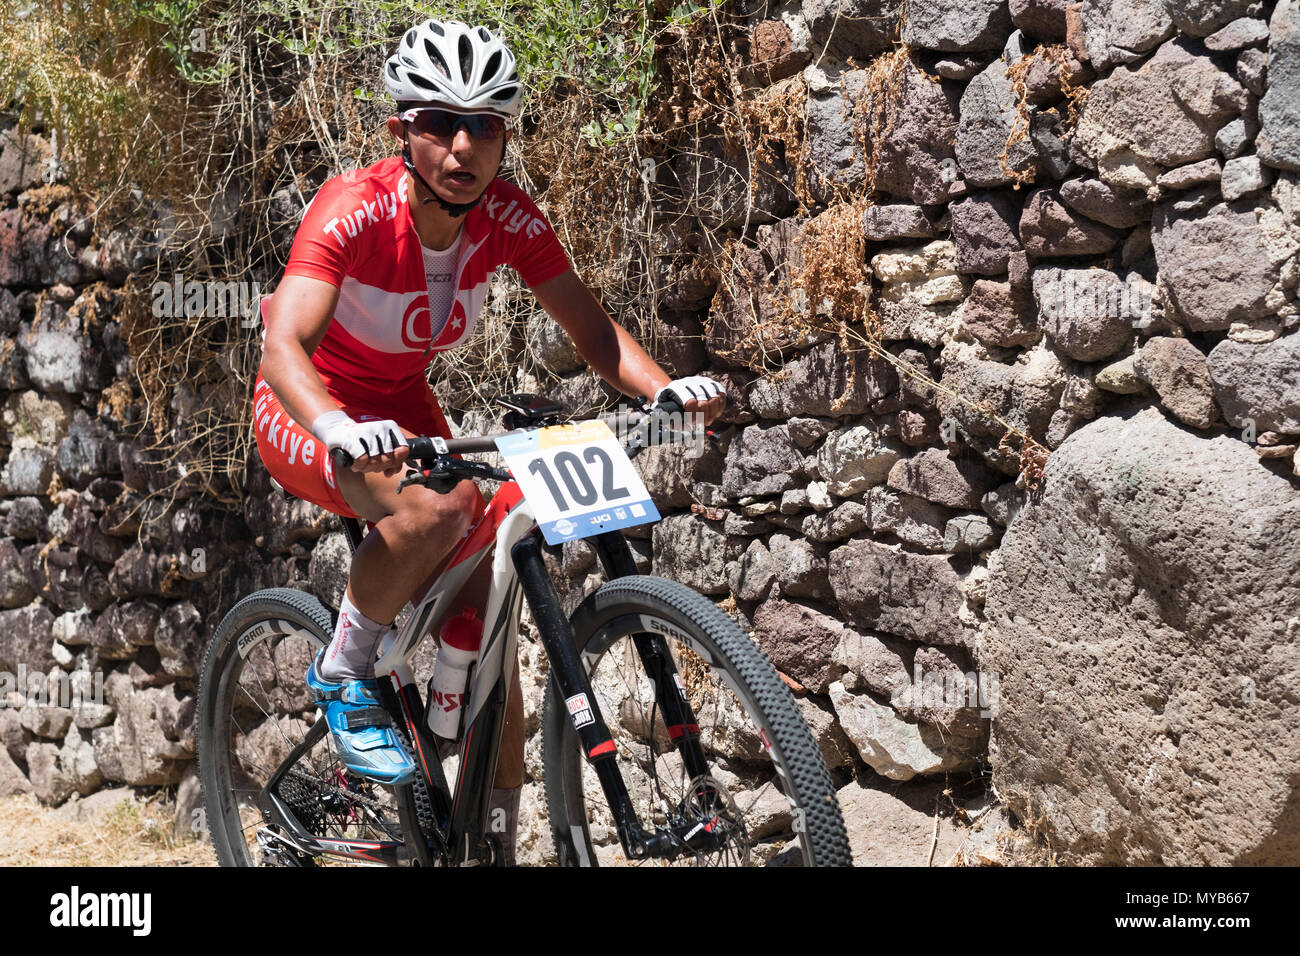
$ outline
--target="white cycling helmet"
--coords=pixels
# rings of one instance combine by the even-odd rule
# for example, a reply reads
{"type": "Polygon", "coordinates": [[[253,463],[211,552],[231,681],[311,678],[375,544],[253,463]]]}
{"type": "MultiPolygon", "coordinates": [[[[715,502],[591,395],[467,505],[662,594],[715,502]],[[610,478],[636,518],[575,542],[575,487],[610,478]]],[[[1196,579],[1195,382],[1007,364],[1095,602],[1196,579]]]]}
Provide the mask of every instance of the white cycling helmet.
{"type": "Polygon", "coordinates": [[[468,112],[492,112],[514,118],[520,112],[522,89],[514,56],[502,42],[484,26],[473,27],[458,21],[438,21],[429,19],[408,30],[402,39],[395,54],[388,59],[384,73],[387,90],[396,101],[437,102],[468,112]]]}

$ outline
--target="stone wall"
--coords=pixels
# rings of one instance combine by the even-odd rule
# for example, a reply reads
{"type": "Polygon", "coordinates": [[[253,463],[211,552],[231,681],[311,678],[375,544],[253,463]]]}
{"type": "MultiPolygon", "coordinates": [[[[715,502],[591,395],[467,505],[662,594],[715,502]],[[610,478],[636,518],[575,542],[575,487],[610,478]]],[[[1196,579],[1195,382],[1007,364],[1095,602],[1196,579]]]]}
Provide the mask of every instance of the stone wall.
{"type": "MultiPolygon", "coordinates": [[[[721,142],[663,165],[664,177],[692,183],[655,233],[659,347],[675,374],[705,372],[726,380],[733,403],[702,456],[657,448],[639,461],[666,519],[631,535],[640,564],[724,601],[788,678],[851,807],[882,784],[987,770],[1012,811],[1038,820],[1063,861],[1123,863],[1300,861],[1295,701],[1300,615],[1296,442],[1300,435],[1300,271],[1300,4],[1156,0],[909,0],[905,20],[891,0],[805,0],[755,11],[749,23],[746,84],[794,89],[805,105],[807,149],[754,174],[721,142]],[[782,302],[822,214],[860,196],[868,174],[876,191],[858,221],[886,354],[782,326],[782,302]],[[864,150],[852,116],[880,54],[890,55],[890,122],[864,150]],[[1052,450],[1041,490],[1030,495],[1008,426],[1052,450]],[[696,252],[703,229],[748,240],[721,272],[696,252]],[[760,373],[736,349],[755,340],[780,357],[780,371],[760,373]],[[814,206],[795,214],[796,177],[805,176],[814,206]]],[[[43,142],[8,137],[0,161],[0,404],[4,409],[0,505],[0,671],[104,673],[103,707],[1,709],[0,794],[30,788],[51,804],[111,782],[172,785],[192,774],[194,677],[206,639],[237,596],[262,586],[301,585],[336,603],[348,550],[331,517],[273,493],[253,460],[243,512],[215,508],[121,436],[141,412],[113,400],[128,361],[115,317],[114,288],[149,259],[149,236],[91,235],[66,196],[38,180],[43,142]],[[149,496],[179,481],[180,499],[149,496]]],[[[526,337],[545,375],[517,382],[582,409],[610,397],[550,321],[537,316],[526,337]]],[[[600,582],[592,549],[578,541],[551,558],[571,607],[600,582]]],[[[524,859],[544,859],[542,828],[530,817],[524,859]]],[[[526,811],[538,809],[536,740],[531,743],[526,811]]],[[[525,686],[543,679],[529,648],[525,686]]]]}

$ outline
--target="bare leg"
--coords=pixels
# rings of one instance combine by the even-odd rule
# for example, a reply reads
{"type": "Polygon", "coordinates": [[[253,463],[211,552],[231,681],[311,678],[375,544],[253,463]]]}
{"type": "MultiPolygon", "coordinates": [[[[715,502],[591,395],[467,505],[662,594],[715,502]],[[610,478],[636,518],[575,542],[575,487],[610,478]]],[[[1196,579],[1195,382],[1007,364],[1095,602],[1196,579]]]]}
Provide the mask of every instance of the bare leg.
{"type": "MultiPolygon", "coordinates": [[[[397,495],[398,476],[386,478],[380,473],[361,474],[338,471],[339,484],[350,507],[375,525],[354,555],[348,589],[349,598],[361,612],[379,622],[391,622],[408,601],[417,601],[428,591],[474,517],[482,511],[483,501],[472,482],[466,480],[445,496],[418,486],[409,486],[397,495]]],[[[524,716],[517,660],[510,688],[494,786],[505,789],[521,785],[523,778],[524,750],[524,716]]],[[[471,605],[483,614],[491,581],[491,563],[486,559],[481,562],[442,620],[471,605]]],[[[434,627],[435,639],[440,634],[441,620],[434,627]]]]}

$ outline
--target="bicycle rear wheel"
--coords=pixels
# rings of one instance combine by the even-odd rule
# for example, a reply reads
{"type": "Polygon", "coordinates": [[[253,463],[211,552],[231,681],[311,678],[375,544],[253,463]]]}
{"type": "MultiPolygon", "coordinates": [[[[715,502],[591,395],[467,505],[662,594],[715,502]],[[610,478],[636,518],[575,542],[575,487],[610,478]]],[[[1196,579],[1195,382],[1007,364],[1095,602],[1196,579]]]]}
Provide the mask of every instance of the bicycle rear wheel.
{"type": "Polygon", "coordinates": [[[266,589],[241,600],[220,623],[205,654],[196,715],[198,766],[209,832],[220,863],[227,866],[278,865],[312,865],[341,862],[381,862],[382,851],[368,851],[365,846],[403,843],[397,791],[352,774],[338,758],[330,732],[318,724],[317,709],[306,692],[305,673],[316,652],[328,642],[333,626],[330,612],[310,594],[290,589],[266,589]],[[259,805],[259,797],[277,772],[285,771],[272,791],[311,837],[333,841],[347,854],[300,853],[290,830],[270,818],[259,805]],[[312,742],[287,769],[283,764],[305,739],[312,742]]]}
{"type": "MultiPolygon", "coordinates": [[[[721,844],[703,852],[683,850],[673,865],[852,865],[847,836],[826,765],[789,691],[765,657],[732,619],[701,595],[676,582],[645,576],[631,576],[606,583],[578,607],[570,618],[596,702],[615,742],[617,760],[642,827],[662,833],[689,831],[692,819],[705,828],[722,827],[721,844]],[[637,634],[661,635],[677,670],[679,692],[692,707],[708,773],[690,773],[683,750],[692,735],[666,725],[650,678],[635,645],[637,634]]],[[[561,866],[627,864],[597,775],[583,755],[565,703],[554,681],[548,683],[543,712],[543,776],[552,832],[561,866]]]]}

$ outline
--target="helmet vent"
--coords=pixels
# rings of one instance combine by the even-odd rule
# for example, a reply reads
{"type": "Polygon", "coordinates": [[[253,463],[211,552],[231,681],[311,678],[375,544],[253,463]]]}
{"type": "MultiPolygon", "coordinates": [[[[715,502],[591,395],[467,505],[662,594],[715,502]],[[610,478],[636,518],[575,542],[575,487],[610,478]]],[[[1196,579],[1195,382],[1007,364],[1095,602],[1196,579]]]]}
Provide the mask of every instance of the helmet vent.
{"type": "Polygon", "coordinates": [[[448,65],[440,52],[430,39],[425,38],[424,43],[425,51],[432,65],[450,79],[451,73],[448,65]]]}
{"type": "Polygon", "coordinates": [[[417,72],[409,72],[407,79],[414,85],[431,92],[438,92],[438,87],[424,78],[417,72]]]}
{"type": "Polygon", "coordinates": [[[502,58],[500,52],[494,52],[488,60],[483,69],[482,76],[482,81],[487,82],[494,76],[499,68],[502,58]]]}
{"type": "Polygon", "coordinates": [[[471,73],[473,58],[473,49],[469,39],[467,36],[462,35],[459,40],[458,47],[461,75],[466,83],[472,82],[472,77],[471,73]]]}

